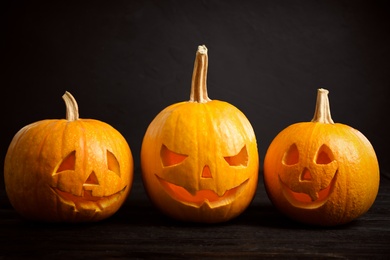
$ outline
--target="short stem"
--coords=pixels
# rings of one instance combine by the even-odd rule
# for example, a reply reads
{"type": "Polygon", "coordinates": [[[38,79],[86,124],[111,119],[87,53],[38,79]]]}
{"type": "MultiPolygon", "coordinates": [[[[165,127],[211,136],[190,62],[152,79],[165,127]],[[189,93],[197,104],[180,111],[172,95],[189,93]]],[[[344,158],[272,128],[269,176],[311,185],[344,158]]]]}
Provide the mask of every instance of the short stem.
{"type": "Polygon", "coordinates": [[[328,123],[333,124],[334,122],[331,117],[329,101],[328,95],[329,91],[325,89],[320,88],[317,92],[317,98],[315,111],[314,116],[311,122],[328,123]]]}
{"type": "Polygon", "coordinates": [[[67,91],[66,91],[64,95],[62,97],[65,102],[66,106],[66,120],[70,121],[74,121],[79,119],[79,115],[78,106],[76,101],[74,97],[67,91]]]}
{"type": "Polygon", "coordinates": [[[207,49],[205,45],[198,46],[198,49],[196,55],[193,72],[190,98],[190,102],[205,103],[212,100],[208,97],[207,88],[207,80],[208,60],[207,49]]]}

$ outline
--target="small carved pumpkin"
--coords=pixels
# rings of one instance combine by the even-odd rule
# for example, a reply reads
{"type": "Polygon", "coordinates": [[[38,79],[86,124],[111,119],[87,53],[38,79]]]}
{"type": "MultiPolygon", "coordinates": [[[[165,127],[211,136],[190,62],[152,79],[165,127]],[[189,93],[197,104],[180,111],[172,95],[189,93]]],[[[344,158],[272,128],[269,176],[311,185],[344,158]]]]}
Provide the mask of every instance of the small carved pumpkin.
{"type": "Polygon", "coordinates": [[[327,90],[319,88],[315,115],[311,122],[302,122],[291,125],[283,130],[274,138],[267,151],[264,163],[264,181],[269,198],[279,210],[295,220],[310,224],[331,226],[350,222],[365,213],[372,205],[377,195],[379,187],[379,166],[374,149],[366,137],[357,130],[344,124],[334,123],[331,117],[327,90]]]}
{"type": "Polygon", "coordinates": [[[128,195],[133,181],[133,160],[130,148],[122,135],[110,125],[94,119],[79,119],[76,101],[70,93],[66,92],[63,97],[67,107],[67,118],[59,120],[54,119],[35,122],[24,127],[15,135],[8,149],[5,160],[4,171],[6,192],[14,209],[27,219],[55,222],[76,222],[99,221],[112,215],[121,207],[128,195]]]}
{"type": "Polygon", "coordinates": [[[194,67],[190,100],[169,106],[159,113],[150,124],[144,136],[141,151],[141,160],[143,183],[152,202],[164,213],[176,219],[185,221],[214,223],[227,221],[241,214],[248,206],[252,200],[256,190],[258,178],[258,155],[256,139],[251,124],[242,112],[228,102],[208,99],[206,84],[206,78],[208,62],[207,50],[205,46],[199,46],[196,56],[194,67]]]}

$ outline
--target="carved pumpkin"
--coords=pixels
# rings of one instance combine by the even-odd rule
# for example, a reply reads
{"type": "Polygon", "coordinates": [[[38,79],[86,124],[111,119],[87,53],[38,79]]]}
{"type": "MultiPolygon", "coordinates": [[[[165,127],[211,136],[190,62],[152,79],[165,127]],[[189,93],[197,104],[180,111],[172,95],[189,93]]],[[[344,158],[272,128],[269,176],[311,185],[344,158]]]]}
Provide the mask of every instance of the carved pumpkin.
{"type": "Polygon", "coordinates": [[[207,95],[206,80],[208,61],[207,50],[205,46],[199,46],[196,56],[194,67],[190,100],[169,106],[159,113],[150,124],[144,136],[141,151],[141,161],[143,181],[147,193],[154,204],[164,213],[176,219],[186,221],[211,223],[228,221],[242,213],[248,206],[252,200],[256,190],[258,178],[258,155],[256,139],[251,124],[242,112],[232,105],[226,102],[215,100],[210,100],[207,95]]]}
{"type": "Polygon", "coordinates": [[[377,195],[379,187],[379,167],[374,149],[366,137],[357,130],[344,124],[334,123],[331,117],[327,90],[319,88],[315,114],[312,121],[293,124],[283,130],[274,138],[267,151],[264,163],[264,181],[269,198],[279,210],[295,220],[310,224],[330,226],[347,223],[357,218],[366,212],[372,205],[377,195]]]}
{"type": "Polygon", "coordinates": [[[66,92],[63,97],[67,106],[67,118],[59,120],[53,119],[39,121],[28,125],[23,128],[16,134],[11,142],[6,155],[4,168],[5,184],[7,195],[14,209],[27,219],[55,222],[75,222],[98,221],[113,215],[121,206],[128,196],[133,181],[133,160],[130,148],[122,135],[110,125],[94,119],[79,119],[77,104],[70,93],[66,92]]]}

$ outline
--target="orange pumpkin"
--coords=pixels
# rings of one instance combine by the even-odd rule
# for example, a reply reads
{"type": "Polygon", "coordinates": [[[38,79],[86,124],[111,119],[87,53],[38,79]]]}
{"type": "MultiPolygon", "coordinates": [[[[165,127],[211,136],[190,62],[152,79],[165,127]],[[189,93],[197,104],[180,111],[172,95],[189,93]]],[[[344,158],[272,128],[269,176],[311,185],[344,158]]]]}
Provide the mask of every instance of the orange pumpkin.
{"type": "Polygon", "coordinates": [[[252,200],[256,190],[258,178],[258,155],[256,139],[251,124],[242,112],[232,105],[226,102],[215,100],[210,100],[207,93],[206,82],[208,61],[207,50],[206,46],[199,46],[196,56],[193,73],[190,100],[170,105],[159,113],[150,124],[145,133],[141,149],[141,161],[143,181],[147,193],[154,204],[164,213],[176,219],[184,221],[213,223],[227,221],[241,214],[248,206],[252,200]]]}
{"type": "Polygon", "coordinates": [[[63,97],[67,107],[67,119],[51,119],[39,121],[28,125],[19,130],[11,142],[6,155],[4,169],[6,193],[14,209],[27,219],[55,222],[75,222],[98,221],[113,215],[125,201],[131,188],[133,177],[133,160],[130,148],[122,135],[111,126],[106,123],[92,119],[79,119],[77,103],[70,93],[66,92],[63,97]]]}
{"type": "Polygon", "coordinates": [[[329,226],[347,223],[357,218],[366,212],[372,205],[377,195],[379,187],[379,167],[375,152],[372,146],[365,136],[357,130],[344,124],[334,123],[331,117],[327,89],[318,89],[316,110],[312,121],[293,124],[281,131],[274,139],[267,150],[264,163],[264,180],[266,189],[271,202],[282,212],[293,219],[309,224],[329,226]]]}

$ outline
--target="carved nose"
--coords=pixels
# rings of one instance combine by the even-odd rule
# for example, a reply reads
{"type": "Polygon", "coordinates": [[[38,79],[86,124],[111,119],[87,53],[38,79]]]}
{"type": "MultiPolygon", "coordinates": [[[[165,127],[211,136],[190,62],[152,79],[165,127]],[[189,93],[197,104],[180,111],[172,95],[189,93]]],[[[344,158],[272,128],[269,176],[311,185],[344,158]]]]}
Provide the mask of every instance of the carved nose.
{"type": "Polygon", "coordinates": [[[204,166],[204,167],[202,171],[202,178],[212,178],[212,175],[210,169],[208,165],[204,166]]]}
{"type": "Polygon", "coordinates": [[[94,172],[93,170],[90,175],[89,175],[87,179],[83,185],[83,186],[98,185],[99,185],[99,182],[95,173],[94,172]]]}
{"type": "Polygon", "coordinates": [[[305,167],[301,175],[300,179],[304,181],[311,181],[312,179],[312,177],[310,171],[306,168],[305,167]]]}

